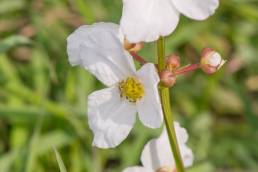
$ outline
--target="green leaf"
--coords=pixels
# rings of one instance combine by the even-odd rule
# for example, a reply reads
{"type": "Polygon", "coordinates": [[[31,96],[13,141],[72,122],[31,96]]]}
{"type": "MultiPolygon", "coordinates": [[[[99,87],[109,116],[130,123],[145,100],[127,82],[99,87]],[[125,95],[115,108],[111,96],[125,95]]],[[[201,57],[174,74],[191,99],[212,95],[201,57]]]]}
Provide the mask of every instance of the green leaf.
{"type": "Polygon", "coordinates": [[[40,134],[42,126],[43,120],[43,116],[39,116],[37,123],[36,123],[34,131],[32,137],[28,146],[27,153],[25,160],[25,172],[34,172],[35,170],[37,159],[38,154],[37,151],[39,142],[40,134]]]}
{"type": "Polygon", "coordinates": [[[0,5],[0,15],[3,14],[9,13],[15,11],[20,10],[25,7],[26,4],[24,0],[11,0],[13,1],[5,0],[1,0],[0,5]]]}
{"type": "Polygon", "coordinates": [[[13,164],[14,161],[18,156],[20,152],[15,150],[16,151],[12,151],[6,154],[1,156],[0,159],[0,163],[1,171],[5,172],[9,172],[12,164],[13,164]]]}
{"type": "Polygon", "coordinates": [[[56,130],[44,135],[43,134],[39,140],[42,146],[40,146],[37,150],[39,154],[42,154],[46,152],[51,150],[53,146],[59,148],[59,147],[63,147],[69,145],[75,138],[71,135],[70,135],[64,131],[62,131],[56,130]]]}
{"type": "Polygon", "coordinates": [[[31,42],[28,38],[22,36],[14,35],[9,37],[8,37],[0,42],[0,53],[4,53],[11,49],[12,48],[18,45],[25,45],[23,44],[27,45],[32,43],[31,42]]]}
{"type": "Polygon", "coordinates": [[[55,147],[54,149],[53,147],[55,154],[58,164],[60,171],[61,172],[67,172],[66,168],[63,161],[61,156],[55,147]]]}

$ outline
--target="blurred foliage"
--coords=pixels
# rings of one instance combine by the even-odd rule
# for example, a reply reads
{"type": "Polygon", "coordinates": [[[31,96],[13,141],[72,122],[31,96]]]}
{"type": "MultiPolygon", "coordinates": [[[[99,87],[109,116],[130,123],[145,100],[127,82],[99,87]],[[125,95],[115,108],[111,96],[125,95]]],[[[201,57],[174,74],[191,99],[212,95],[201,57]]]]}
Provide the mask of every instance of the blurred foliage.
{"type": "MultiPolygon", "coordinates": [[[[58,163],[63,169],[62,158],[68,172],[117,172],[128,166],[139,164],[140,154],[145,143],[151,138],[158,136],[160,131],[145,128],[139,121],[127,140],[115,149],[102,150],[91,147],[92,134],[87,125],[86,108],[86,97],[90,92],[104,87],[84,70],[78,67],[73,68],[68,64],[66,50],[66,37],[78,26],[99,21],[112,21],[118,23],[121,15],[122,4],[121,0],[14,0],[0,0],[0,172],[32,172],[59,171],[58,163]],[[53,146],[57,149],[58,164],[55,156],[53,146]]],[[[201,22],[189,20],[182,16],[176,32],[167,38],[167,53],[175,52],[182,56],[184,64],[198,61],[200,50],[204,47],[213,47],[222,53],[228,60],[227,65],[216,75],[208,76],[199,71],[178,78],[178,82],[172,91],[172,105],[175,116],[190,133],[190,146],[193,150],[195,155],[195,164],[188,172],[258,172],[258,32],[258,0],[221,0],[221,5],[216,14],[205,21],[201,22]]],[[[151,61],[155,60],[155,50],[153,44],[148,44],[141,53],[151,61]]]]}

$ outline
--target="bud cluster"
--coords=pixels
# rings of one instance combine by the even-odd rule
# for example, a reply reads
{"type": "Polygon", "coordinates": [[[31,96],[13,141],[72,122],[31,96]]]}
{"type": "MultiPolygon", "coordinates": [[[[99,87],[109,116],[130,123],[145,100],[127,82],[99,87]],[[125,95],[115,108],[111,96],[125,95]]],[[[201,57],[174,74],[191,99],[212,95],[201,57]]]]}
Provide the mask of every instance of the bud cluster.
{"type": "Polygon", "coordinates": [[[222,59],[221,55],[217,52],[210,48],[204,48],[201,54],[200,63],[188,65],[181,68],[180,67],[180,57],[174,54],[167,57],[166,62],[165,69],[159,73],[162,86],[171,87],[176,83],[176,79],[177,75],[179,75],[187,73],[195,70],[199,68],[201,68],[204,73],[209,74],[213,74],[219,70],[225,63],[226,61],[222,59]]]}
{"type": "Polygon", "coordinates": [[[159,73],[160,76],[160,80],[163,86],[168,87],[172,87],[176,82],[176,78],[175,71],[179,68],[181,64],[180,63],[180,57],[178,55],[172,54],[166,58],[165,69],[159,73]]]}

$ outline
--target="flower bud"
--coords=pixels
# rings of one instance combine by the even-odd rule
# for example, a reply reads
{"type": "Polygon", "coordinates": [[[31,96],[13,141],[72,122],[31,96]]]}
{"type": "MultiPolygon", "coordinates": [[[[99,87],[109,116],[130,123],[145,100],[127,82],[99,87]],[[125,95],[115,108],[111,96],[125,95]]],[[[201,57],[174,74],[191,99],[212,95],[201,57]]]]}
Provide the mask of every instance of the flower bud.
{"type": "Polygon", "coordinates": [[[180,67],[180,57],[177,55],[173,54],[169,56],[168,56],[166,60],[166,69],[169,69],[167,70],[172,71],[180,67]]]}
{"type": "Polygon", "coordinates": [[[210,48],[204,48],[202,51],[201,57],[200,66],[203,71],[208,74],[213,74],[217,71],[224,65],[226,61],[222,59],[221,55],[217,52],[210,48]]]}
{"type": "Polygon", "coordinates": [[[164,70],[159,73],[160,77],[160,82],[161,82],[163,86],[168,87],[172,87],[176,82],[176,77],[171,71],[167,70],[164,70]]]}
{"type": "Polygon", "coordinates": [[[144,43],[143,42],[137,43],[130,43],[125,37],[124,42],[124,49],[130,52],[137,52],[141,50],[144,46],[144,43]]]}

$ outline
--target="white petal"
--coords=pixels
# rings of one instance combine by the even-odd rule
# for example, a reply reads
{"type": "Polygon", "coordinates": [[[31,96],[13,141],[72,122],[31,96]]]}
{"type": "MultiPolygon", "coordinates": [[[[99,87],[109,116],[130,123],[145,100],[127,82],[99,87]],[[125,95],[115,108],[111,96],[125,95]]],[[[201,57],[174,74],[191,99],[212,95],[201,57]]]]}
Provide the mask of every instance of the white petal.
{"type": "Polygon", "coordinates": [[[216,67],[220,65],[222,61],[222,58],[220,54],[218,53],[214,53],[213,52],[212,57],[209,58],[208,64],[212,66],[216,67]]]}
{"type": "Polygon", "coordinates": [[[145,94],[143,98],[138,102],[137,103],[137,109],[139,116],[140,120],[142,121],[145,126],[152,128],[159,128],[161,125],[163,121],[163,116],[162,109],[159,96],[158,89],[159,77],[156,71],[156,69],[154,65],[150,63],[148,63],[143,66],[138,72],[137,70],[137,75],[144,86],[145,92],[145,94]]]}
{"type": "MultiPolygon", "coordinates": [[[[165,127],[161,135],[158,139],[154,139],[148,142],[145,146],[141,156],[141,160],[144,166],[150,168],[157,169],[164,166],[174,167],[175,166],[173,154],[172,154],[166,130],[166,128],[165,127]]],[[[184,144],[187,140],[188,136],[186,131],[184,128],[180,127],[179,123],[175,122],[174,124],[180,150],[182,158],[184,162],[185,167],[192,165],[193,161],[193,155],[191,149],[190,149],[184,144]]]]}
{"type": "Polygon", "coordinates": [[[180,149],[182,158],[183,159],[184,165],[185,167],[189,167],[193,165],[194,157],[192,150],[187,146],[185,145],[181,145],[180,149]]]}
{"type": "Polygon", "coordinates": [[[132,58],[123,48],[122,42],[123,38],[120,34],[118,25],[110,23],[99,23],[92,25],[87,25],[79,27],[76,31],[69,36],[67,40],[67,50],[69,58],[69,62],[73,65],[80,65],[84,67],[88,70],[107,86],[110,86],[127,76],[135,73],[135,69],[134,64],[132,58]]]}
{"type": "Polygon", "coordinates": [[[130,168],[126,168],[126,169],[122,171],[125,172],[155,172],[151,169],[149,169],[142,167],[128,167],[130,168]]]}
{"type": "Polygon", "coordinates": [[[199,20],[203,20],[207,18],[211,15],[214,14],[215,10],[218,8],[219,4],[219,0],[171,0],[174,4],[177,10],[186,16],[193,19],[199,20]]]}
{"type": "Polygon", "coordinates": [[[145,42],[149,42],[157,40],[160,36],[164,36],[168,35],[175,30],[179,20],[179,13],[175,8],[171,0],[123,0],[123,12],[122,17],[120,23],[122,32],[125,36],[131,43],[135,43],[143,41],[145,42]]]}
{"type": "MultiPolygon", "coordinates": [[[[181,145],[186,143],[188,139],[188,137],[189,137],[186,129],[180,126],[181,125],[177,122],[174,122],[174,126],[177,138],[178,143],[181,145]]],[[[167,134],[166,129],[165,128],[163,132],[166,136],[167,134]]]]}
{"type": "MultiPolygon", "coordinates": [[[[189,137],[186,129],[182,127],[181,127],[179,123],[175,121],[174,124],[175,131],[181,154],[184,164],[185,167],[189,167],[192,166],[194,158],[192,151],[186,144],[189,137]]],[[[162,134],[159,139],[161,139],[165,142],[167,142],[169,143],[167,132],[166,128],[164,127],[162,134]]]]}
{"type": "Polygon", "coordinates": [[[109,148],[114,147],[118,145],[127,137],[133,126],[135,122],[136,112],[135,106],[125,101],[120,98],[119,91],[117,87],[109,88],[94,92],[88,97],[88,115],[89,125],[94,134],[94,138],[93,145],[102,148],[109,148]]]}
{"type": "Polygon", "coordinates": [[[164,142],[164,140],[158,139],[152,139],[146,144],[141,155],[141,161],[144,167],[149,168],[155,169],[156,170],[160,168],[165,166],[174,167],[174,159],[172,155],[172,153],[170,149],[169,144],[168,142],[164,142]]]}

